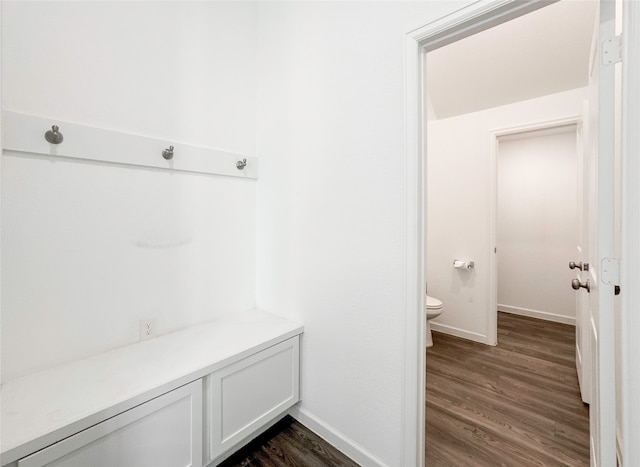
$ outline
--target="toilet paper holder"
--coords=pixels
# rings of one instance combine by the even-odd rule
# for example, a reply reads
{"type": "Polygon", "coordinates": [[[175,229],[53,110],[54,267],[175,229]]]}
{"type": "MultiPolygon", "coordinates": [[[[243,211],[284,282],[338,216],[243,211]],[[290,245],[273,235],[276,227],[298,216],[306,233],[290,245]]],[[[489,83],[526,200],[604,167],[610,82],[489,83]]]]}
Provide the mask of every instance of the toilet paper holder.
{"type": "Polygon", "coordinates": [[[466,260],[462,260],[454,259],[453,263],[453,267],[457,269],[472,269],[476,266],[474,261],[466,260]]]}

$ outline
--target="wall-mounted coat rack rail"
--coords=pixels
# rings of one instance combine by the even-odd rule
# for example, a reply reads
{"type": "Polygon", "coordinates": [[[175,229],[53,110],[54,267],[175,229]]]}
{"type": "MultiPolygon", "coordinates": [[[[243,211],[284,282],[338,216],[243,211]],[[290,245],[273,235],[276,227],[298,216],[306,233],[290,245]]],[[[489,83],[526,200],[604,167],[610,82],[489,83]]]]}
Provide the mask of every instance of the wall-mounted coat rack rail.
{"type": "Polygon", "coordinates": [[[35,155],[59,157],[190,172],[230,176],[246,179],[258,179],[258,159],[254,157],[180,143],[175,141],[164,140],[45,118],[8,111],[3,111],[2,139],[3,150],[35,155]],[[52,134],[65,136],[52,139],[52,134]],[[237,165],[240,160],[242,169],[237,165]],[[59,139],[59,142],[50,142],[59,139]]]}

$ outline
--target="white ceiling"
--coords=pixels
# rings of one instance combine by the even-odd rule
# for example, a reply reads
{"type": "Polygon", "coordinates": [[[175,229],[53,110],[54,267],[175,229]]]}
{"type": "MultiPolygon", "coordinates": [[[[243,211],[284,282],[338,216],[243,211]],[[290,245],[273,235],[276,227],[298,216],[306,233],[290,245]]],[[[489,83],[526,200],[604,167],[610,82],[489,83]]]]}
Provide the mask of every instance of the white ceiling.
{"type": "Polygon", "coordinates": [[[564,91],[587,85],[589,60],[597,3],[592,0],[563,0],[536,11],[433,51],[427,54],[427,85],[430,103],[431,118],[441,119],[564,91]]]}

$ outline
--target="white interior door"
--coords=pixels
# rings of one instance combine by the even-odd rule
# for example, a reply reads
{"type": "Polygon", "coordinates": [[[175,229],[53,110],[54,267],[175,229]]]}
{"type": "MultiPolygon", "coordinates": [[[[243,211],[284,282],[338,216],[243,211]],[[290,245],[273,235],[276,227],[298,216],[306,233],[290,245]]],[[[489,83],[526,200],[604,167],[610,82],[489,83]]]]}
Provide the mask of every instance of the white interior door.
{"type": "Polygon", "coordinates": [[[591,287],[588,295],[589,323],[589,334],[592,371],[591,376],[590,433],[591,443],[591,466],[616,466],[615,433],[616,406],[615,401],[614,295],[614,286],[607,277],[610,272],[606,258],[615,258],[615,120],[615,66],[612,62],[615,47],[609,48],[615,33],[615,4],[613,0],[600,0],[598,28],[595,37],[590,80],[589,143],[588,181],[589,186],[588,205],[589,246],[587,256],[590,270],[581,272],[583,284],[591,287]]]}
{"type": "MultiPolygon", "coordinates": [[[[583,113],[583,124],[578,128],[576,137],[577,149],[577,240],[575,256],[569,264],[570,269],[575,270],[578,284],[583,283],[589,278],[588,263],[590,259],[589,246],[589,156],[592,152],[590,144],[589,131],[589,109],[588,102],[585,102],[583,113]]],[[[584,293],[576,293],[576,345],[575,360],[582,400],[586,403],[591,403],[591,364],[590,341],[590,316],[588,295],[584,293]]]]}

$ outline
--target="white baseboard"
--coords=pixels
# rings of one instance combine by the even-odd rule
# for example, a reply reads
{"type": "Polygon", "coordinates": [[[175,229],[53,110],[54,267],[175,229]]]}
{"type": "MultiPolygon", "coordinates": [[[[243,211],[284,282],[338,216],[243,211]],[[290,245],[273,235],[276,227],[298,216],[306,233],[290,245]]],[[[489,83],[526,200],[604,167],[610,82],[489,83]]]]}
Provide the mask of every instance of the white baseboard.
{"type": "Polygon", "coordinates": [[[488,338],[487,336],[482,334],[469,331],[448,325],[430,321],[429,324],[432,331],[436,331],[462,338],[489,345],[488,338]]]}
{"type": "Polygon", "coordinates": [[[524,308],[500,304],[498,304],[497,307],[498,311],[540,319],[550,321],[566,324],[573,325],[575,326],[576,322],[575,316],[573,317],[551,313],[543,311],[524,308]]]}
{"type": "Polygon", "coordinates": [[[326,422],[307,411],[297,406],[295,406],[288,411],[290,415],[312,431],[314,432],[347,456],[359,464],[365,467],[387,467],[385,463],[354,441],[326,422]]]}

